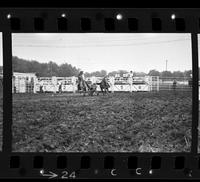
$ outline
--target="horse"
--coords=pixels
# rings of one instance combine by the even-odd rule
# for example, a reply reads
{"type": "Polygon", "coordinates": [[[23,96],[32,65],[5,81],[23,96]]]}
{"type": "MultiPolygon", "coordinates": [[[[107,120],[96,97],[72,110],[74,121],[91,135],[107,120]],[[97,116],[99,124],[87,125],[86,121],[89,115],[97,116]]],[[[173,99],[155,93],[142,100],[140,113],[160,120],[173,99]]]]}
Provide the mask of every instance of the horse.
{"type": "Polygon", "coordinates": [[[100,82],[100,87],[101,91],[103,94],[104,95],[108,93],[109,91],[110,86],[108,82],[107,82],[105,78],[101,80],[103,81],[100,82]]]}
{"type": "Polygon", "coordinates": [[[78,80],[77,88],[78,86],[78,91],[79,93],[83,92],[84,96],[85,96],[86,91],[87,93],[88,88],[86,82],[84,80],[80,80],[79,82],[78,80]]]}

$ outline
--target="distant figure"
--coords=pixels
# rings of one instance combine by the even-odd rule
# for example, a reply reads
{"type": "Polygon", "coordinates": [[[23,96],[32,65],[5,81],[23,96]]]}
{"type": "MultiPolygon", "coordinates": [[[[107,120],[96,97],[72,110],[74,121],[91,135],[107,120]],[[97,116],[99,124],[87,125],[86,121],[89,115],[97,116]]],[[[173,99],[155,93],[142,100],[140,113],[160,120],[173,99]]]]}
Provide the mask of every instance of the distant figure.
{"type": "Polygon", "coordinates": [[[177,85],[177,81],[175,80],[173,80],[173,89],[175,92],[177,85]]]}
{"type": "Polygon", "coordinates": [[[133,71],[130,71],[129,76],[131,78],[133,78],[133,71]]]}
{"type": "Polygon", "coordinates": [[[128,73],[128,78],[129,84],[132,84],[133,78],[133,71],[130,71],[129,75],[128,73]]]}
{"type": "Polygon", "coordinates": [[[44,86],[40,85],[40,93],[43,93],[43,87],[44,86]]]}
{"type": "Polygon", "coordinates": [[[59,93],[62,93],[62,82],[59,86],[59,93]]]}
{"type": "Polygon", "coordinates": [[[188,84],[191,89],[192,87],[192,79],[191,77],[188,81],[188,84]]]}

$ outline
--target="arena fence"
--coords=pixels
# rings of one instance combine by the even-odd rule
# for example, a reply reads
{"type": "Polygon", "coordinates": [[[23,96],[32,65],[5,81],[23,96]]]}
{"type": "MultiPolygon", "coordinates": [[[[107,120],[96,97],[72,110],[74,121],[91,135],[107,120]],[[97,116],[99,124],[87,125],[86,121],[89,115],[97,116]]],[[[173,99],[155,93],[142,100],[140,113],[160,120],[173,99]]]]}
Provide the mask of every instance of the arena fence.
{"type": "Polygon", "coordinates": [[[162,90],[174,90],[174,89],[182,91],[186,91],[191,90],[192,86],[192,82],[191,78],[187,77],[160,77],[159,80],[159,89],[162,90]]]}
{"type": "MultiPolygon", "coordinates": [[[[131,92],[144,91],[146,92],[164,90],[179,90],[186,91],[191,89],[191,84],[189,84],[189,78],[182,77],[171,78],[173,77],[164,77],[152,76],[134,77],[132,78],[128,77],[124,77],[116,76],[114,77],[108,77],[108,82],[110,85],[109,91],[114,92],[131,92]]],[[[18,73],[14,72],[13,77],[13,93],[26,93],[55,92],[53,93],[62,92],[71,92],[75,93],[77,90],[77,77],[73,76],[74,77],[38,77],[33,73],[18,73]]],[[[89,85],[94,83],[97,84],[97,91],[101,91],[99,85],[103,77],[89,77],[85,79],[89,85]]]]}

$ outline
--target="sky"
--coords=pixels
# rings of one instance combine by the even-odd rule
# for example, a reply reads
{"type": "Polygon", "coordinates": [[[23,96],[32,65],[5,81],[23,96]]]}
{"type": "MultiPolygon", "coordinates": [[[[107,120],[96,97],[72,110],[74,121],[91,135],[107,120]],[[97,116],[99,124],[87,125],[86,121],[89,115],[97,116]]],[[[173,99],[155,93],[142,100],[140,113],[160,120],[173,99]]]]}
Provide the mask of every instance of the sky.
{"type": "Polygon", "coordinates": [[[21,58],[31,60],[35,60],[41,63],[52,61],[57,63],[59,65],[65,63],[67,63],[77,67],[84,71],[91,72],[95,71],[106,70],[107,72],[119,70],[123,70],[140,72],[144,72],[148,73],[150,69],[155,69],[159,71],[166,71],[166,59],[167,61],[167,71],[183,71],[192,69],[191,34],[168,34],[162,33],[158,34],[154,33],[82,33],[64,33],[60,34],[56,33],[16,33],[12,35],[12,55],[21,58]]]}
{"type": "Polygon", "coordinates": [[[0,66],[4,65],[3,64],[3,54],[2,41],[2,33],[0,31],[0,66]]]}

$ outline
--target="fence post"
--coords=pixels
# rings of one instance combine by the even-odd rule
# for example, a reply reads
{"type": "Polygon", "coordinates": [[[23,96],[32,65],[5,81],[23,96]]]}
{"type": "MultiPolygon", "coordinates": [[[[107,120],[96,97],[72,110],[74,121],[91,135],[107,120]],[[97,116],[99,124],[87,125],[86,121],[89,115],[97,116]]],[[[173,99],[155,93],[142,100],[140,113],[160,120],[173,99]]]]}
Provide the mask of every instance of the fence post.
{"type": "Polygon", "coordinates": [[[129,79],[130,88],[130,92],[132,92],[132,90],[133,78],[131,77],[127,78],[129,79]]]}
{"type": "Polygon", "coordinates": [[[150,81],[150,91],[154,90],[153,89],[153,85],[152,87],[153,81],[152,80],[152,76],[149,76],[149,81],[150,79],[149,83],[150,81]]]}
{"type": "Polygon", "coordinates": [[[157,91],[159,91],[159,84],[160,84],[159,80],[159,76],[157,76],[157,91]]]}
{"type": "Polygon", "coordinates": [[[77,92],[76,91],[76,77],[74,75],[72,78],[73,93],[77,92]]]}
{"type": "Polygon", "coordinates": [[[37,78],[36,75],[33,79],[33,83],[34,81],[33,85],[34,89],[33,87],[33,93],[36,93],[36,86],[37,82],[37,78]]]}
{"type": "Polygon", "coordinates": [[[110,78],[111,88],[111,92],[114,93],[114,81],[115,81],[113,76],[111,77],[110,78]]]}
{"type": "Polygon", "coordinates": [[[52,79],[53,88],[53,92],[56,93],[57,81],[57,77],[53,76],[52,79]]]}

